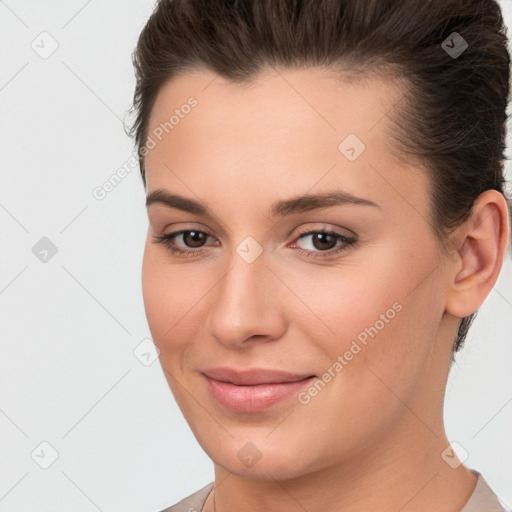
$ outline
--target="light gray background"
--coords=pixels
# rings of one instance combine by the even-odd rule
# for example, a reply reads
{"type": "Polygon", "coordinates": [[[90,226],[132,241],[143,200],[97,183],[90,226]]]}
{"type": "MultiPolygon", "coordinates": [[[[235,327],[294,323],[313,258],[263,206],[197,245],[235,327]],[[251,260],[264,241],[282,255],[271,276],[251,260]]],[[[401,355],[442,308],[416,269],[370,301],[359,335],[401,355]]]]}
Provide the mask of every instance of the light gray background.
{"type": "MultiPolygon", "coordinates": [[[[123,132],[122,119],[132,99],[134,79],[130,55],[153,6],[153,0],[68,1],[0,0],[0,93],[1,157],[0,218],[2,238],[0,261],[0,509],[4,512],[31,511],[159,511],[213,480],[213,464],[195,441],[174,400],[157,360],[147,367],[132,352],[150,334],[144,313],[140,282],[140,271],[147,223],[142,182],[136,167],[101,201],[92,195],[132,155],[132,142],[123,132]],[[31,248],[43,237],[48,237],[59,250],[46,264],[37,259],[31,248]],[[52,41],[40,32],[47,31],[60,46],[45,60],[30,47],[33,41],[48,50],[52,41]],[[51,462],[51,450],[41,443],[48,442],[59,455],[47,470],[38,465],[51,462]]],[[[446,402],[446,420],[449,437],[470,452],[465,464],[479,470],[510,509],[512,505],[512,264],[509,256],[500,278],[484,304],[450,376],[446,402]]],[[[502,3],[508,26],[512,24],[511,0],[502,3]]]]}

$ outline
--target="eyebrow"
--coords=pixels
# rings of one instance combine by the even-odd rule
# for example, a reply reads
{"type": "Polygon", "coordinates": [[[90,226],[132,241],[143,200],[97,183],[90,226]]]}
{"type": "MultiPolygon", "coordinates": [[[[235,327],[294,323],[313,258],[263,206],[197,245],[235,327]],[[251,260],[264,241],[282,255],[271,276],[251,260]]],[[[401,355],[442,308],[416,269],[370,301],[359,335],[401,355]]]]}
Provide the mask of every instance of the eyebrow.
{"type": "MultiPolygon", "coordinates": [[[[358,197],[344,191],[337,190],[316,194],[310,194],[299,196],[284,200],[280,200],[272,204],[270,208],[270,214],[274,217],[294,214],[341,205],[355,205],[370,206],[381,208],[378,204],[370,200],[358,197]]],[[[205,203],[181,196],[177,194],[170,193],[162,189],[157,189],[146,196],[146,208],[153,204],[161,204],[167,207],[177,209],[207,218],[214,219],[214,215],[209,209],[205,203]]]]}

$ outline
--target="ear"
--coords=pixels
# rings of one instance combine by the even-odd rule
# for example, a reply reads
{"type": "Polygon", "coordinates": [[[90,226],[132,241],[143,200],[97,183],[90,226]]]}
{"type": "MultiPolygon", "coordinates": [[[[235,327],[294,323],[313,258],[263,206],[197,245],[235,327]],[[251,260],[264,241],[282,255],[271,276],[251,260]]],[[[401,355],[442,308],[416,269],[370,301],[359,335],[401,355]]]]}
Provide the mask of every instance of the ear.
{"type": "Polygon", "coordinates": [[[450,280],[446,307],[446,311],[454,316],[462,318],[475,312],[482,304],[496,282],[500,272],[509,242],[510,233],[509,214],[507,202],[504,196],[496,190],[486,190],[475,200],[471,217],[462,225],[455,229],[457,233],[454,238],[457,247],[448,276],[450,280]]]}

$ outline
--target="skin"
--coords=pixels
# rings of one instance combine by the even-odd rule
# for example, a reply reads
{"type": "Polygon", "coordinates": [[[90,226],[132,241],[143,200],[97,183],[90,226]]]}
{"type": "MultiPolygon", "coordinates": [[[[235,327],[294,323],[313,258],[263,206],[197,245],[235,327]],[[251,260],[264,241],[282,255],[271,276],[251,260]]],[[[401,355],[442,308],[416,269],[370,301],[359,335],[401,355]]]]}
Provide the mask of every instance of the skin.
{"type": "Polygon", "coordinates": [[[510,233],[506,201],[497,191],[486,191],[476,200],[472,217],[453,233],[450,255],[442,254],[427,219],[429,204],[427,173],[401,160],[393,149],[387,114],[402,94],[397,84],[374,78],[363,83],[347,83],[316,67],[302,70],[268,69],[249,85],[237,85],[205,70],[183,73],[161,89],[149,120],[149,134],[192,95],[199,102],[146,156],[147,193],[161,189],[206,202],[214,214],[213,220],[155,203],[148,207],[149,226],[142,271],[143,295],[148,322],[170,388],[197,440],[215,464],[215,492],[210,494],[203,510],[219,512],[272,510],[413,512],[458,510],[469,500],[477,479],[463,463],[454,470],[441,455],[449,444],[443,421],[443,402],[452,346],[459,319],[477,310],[498,278],[510,233]],[[397,302],[403,307],[307,405],[294,398],[261,413],[228,412],[209,397],[200,370],[213,366],[264,367],[322,376],[359,335],[397,302]],[[346,204],[272,219],[268,210],[273,201],[339,188],[377,203],[379,207],[346,204]],[[321,257],[344,244],[338,241],[326,247],[298,235],[304,228],[356,235],[358,243],[330,257],[321,257]],[[184,229],[201,230],[211,235],[201,244],[181,235],[174,239],[177,247],[200,251],[191,257],[175,255],[152,237],[184,229]],[[367,146],[354,162],[346,159],[337,146],[351,132],[367,146]],[[249,235],[259,243],[263,252],[249,265],[235,249],[249,235]],[[262,455],[251,468],[243,464],[236,454],[249,441],[262,455]],[[300,248],[317,253],[317,258],[298,254],[300,248]]]}

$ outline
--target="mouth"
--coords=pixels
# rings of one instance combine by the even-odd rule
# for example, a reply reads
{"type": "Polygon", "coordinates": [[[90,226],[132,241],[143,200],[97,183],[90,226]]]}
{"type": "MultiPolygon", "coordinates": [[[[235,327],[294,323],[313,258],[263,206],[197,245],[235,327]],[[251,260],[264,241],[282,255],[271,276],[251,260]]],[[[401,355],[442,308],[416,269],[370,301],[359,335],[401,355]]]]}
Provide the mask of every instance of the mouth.
{"type": "Polygon", "coordinates": [[[238,385],[280,384],[300,381],[306,378],[315,376],[309,373],[294,373],[282,370],[261,368],[239,369],[227,367],[216,367],[203,370],[202,372],[205,376],[218,381],[230,383],[238,385]]]}
{"type": "Polygon", "coordinates": [[[241,371],[224,368],[217,368],[203,371],[209,394],[219,405],[231,411],[240,412],[261,412],[286,399],[295,395],[302,389],[311,384],[316,377],[315,375],[295,374],[278,370],[256,369],[241,371]]]}

